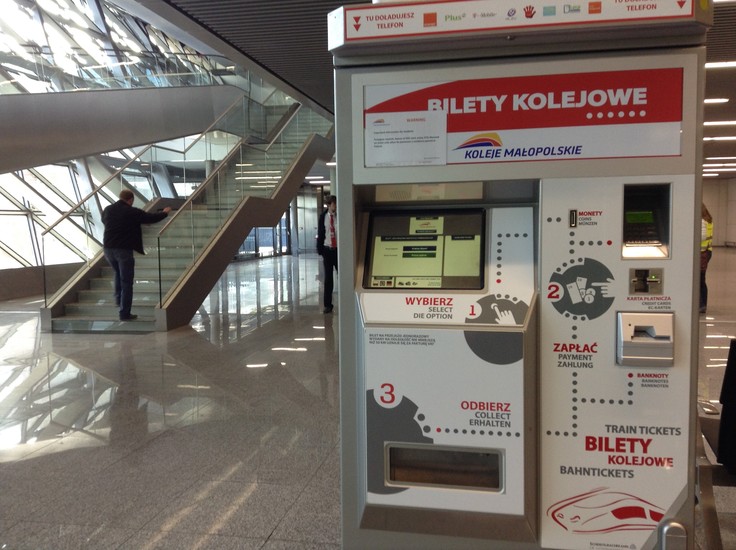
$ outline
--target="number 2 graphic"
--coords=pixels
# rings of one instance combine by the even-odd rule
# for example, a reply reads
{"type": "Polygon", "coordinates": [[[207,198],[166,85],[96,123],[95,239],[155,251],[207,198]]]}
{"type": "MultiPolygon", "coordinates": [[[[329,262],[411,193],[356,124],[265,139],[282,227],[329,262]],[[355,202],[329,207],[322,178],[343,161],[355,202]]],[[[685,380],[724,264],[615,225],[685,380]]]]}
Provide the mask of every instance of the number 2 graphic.
{"type": "Polygon", "coordinates": [[[558,301],[563,298],[561,292],[562,288],[561,285],[557,283],[550,283],[548,286],[548,293],[547,298],[552,301],[558,301]]]}

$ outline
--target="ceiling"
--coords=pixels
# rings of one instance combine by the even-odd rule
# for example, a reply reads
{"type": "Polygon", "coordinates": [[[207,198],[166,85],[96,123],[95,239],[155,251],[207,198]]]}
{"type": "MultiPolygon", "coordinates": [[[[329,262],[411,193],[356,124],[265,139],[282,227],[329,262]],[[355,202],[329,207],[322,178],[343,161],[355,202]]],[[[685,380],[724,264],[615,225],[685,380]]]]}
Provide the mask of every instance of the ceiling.
{"type": "MultiPolygon", "coordinates": [[[[332,57],[327,48],[327,14],[341,6],[352,4],[366,4],[365,0],[186,0],[164,0],[187,17],[224,40],[328,111],[333,113],[333,88],[332,57]]],[[[705,137],[736,136],[736,125],[722,126],[707,126],[708,121],[736,121],[736,66],[725,69],[708,69],[706,76],[706,98],[730,98],[729,103],[705,106],[705,137]]],[[[707,62],[736,61],[736,0],[715,1],[715,24],[707,34],[707,62]]],[[[735,157],[731,160],[705,160],[706,163],[735,163],[731,170],[736,170],[736,140],[724,141],[704,141],[704,157],[735,157]]],[[[736,178],[736,172],[721,172],[719,177],[736,178]]]]}

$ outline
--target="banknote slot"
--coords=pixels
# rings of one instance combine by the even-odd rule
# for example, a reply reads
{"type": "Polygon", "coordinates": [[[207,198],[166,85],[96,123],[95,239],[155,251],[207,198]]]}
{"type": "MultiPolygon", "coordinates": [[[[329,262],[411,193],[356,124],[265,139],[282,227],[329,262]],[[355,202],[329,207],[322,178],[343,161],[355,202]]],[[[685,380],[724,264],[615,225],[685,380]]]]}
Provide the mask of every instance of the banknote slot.
{"type": "Polygon", "coordinates": [[[617,364],[627,366],[654,367],[670,367],[674,365],[674,314],[670,312],[647,313],[641,312],[617,312],[617,364]]]}
{"type": "Polygon", "coordinates": [[[387,445],[387,482],[392,485],[413,486],[432,486],[450,488],[460,488],[497,491],[502,490],[502,452],[498,450],[476,449],[438,448],[431,446],[409,446],[387,445]]]}

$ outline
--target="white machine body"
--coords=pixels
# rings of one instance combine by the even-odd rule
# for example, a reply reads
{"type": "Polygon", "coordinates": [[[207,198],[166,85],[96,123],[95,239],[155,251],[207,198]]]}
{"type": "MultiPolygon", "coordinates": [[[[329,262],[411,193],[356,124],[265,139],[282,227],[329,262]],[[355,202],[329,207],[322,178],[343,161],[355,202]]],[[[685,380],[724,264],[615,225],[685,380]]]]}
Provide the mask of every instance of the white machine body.
{"type": "Polygon", "coordinates": [[[355,5],[330,13],[330,46],[335,56],[338,228],[340,239],[339,292],[341,395],[342,532],[344,548],[631,550],[691,548],[693,544],[694,445],[697,312],[695,306],[699,230],[703,51],[699,46],[710,9],[708,2],[655,3],[647,16],[624,3],[587,2],[587,13],[535,0],[515,9],[491,0],[355,5]],[[618,36],[627,35],[627,49],[603,52],[618,36]]]}

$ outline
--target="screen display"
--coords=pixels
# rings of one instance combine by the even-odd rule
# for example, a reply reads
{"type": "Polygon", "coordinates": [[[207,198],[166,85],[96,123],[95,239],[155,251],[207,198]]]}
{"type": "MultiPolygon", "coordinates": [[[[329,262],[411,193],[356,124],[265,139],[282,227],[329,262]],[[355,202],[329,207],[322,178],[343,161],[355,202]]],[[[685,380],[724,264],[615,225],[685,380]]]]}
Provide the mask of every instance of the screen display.
{"type": "Polygon", "coordinates": [[[653,211],[627,211],[625,213],[626,223],[631,224],[654,223],[654,215],[653,211]]]}
{"type": "Polygon", "coordinates": [[[483,210],[446,211],[378,212],[371,215],[364,284],[364,288],[463,289],[481,289],[483,285],[483,260],[485,215],[483,210]]]}
{"type": "Polygon", "coordinates": [[[669,236],[671,193],[669,184],[629,184],[624,186],[623,249],[623,257],[628,258],[653,257],[664,257],[668,255],[667,248],[669,236]]]}
{"type": "Polygon", "coordinates": [[[654,212],[650,210],[642,211],[625,211],[624,236],[624,242],[625,246],[660,246],[662,242],[661,232],[654,212]]]}

